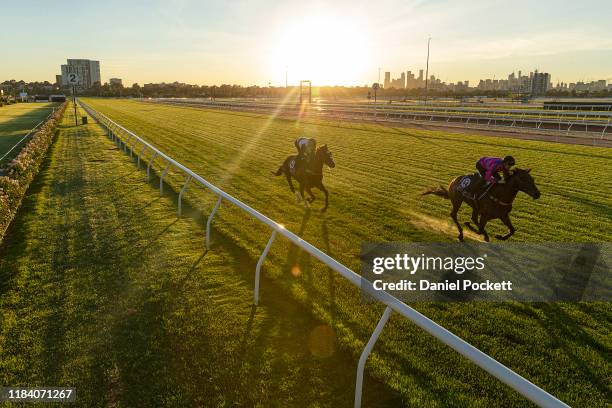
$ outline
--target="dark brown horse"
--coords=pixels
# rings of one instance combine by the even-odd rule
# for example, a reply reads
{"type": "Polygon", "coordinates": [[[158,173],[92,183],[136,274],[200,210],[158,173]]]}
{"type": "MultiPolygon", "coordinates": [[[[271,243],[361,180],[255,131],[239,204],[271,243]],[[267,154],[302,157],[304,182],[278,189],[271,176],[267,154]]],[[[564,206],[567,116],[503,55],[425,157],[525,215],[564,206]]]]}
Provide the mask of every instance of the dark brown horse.
{"type": "Polygon", "coordinates": [[[336,166],[331,153],[326,145],[321,145],[315,152],[310,162],[297,160],[297,155],[292,155],[287,158],[274,174],[278,176],[285,174],[290,189],[296,196],[296,202],[304,201],[305,207],[309,208],[310,204],[316,199],[311,190],[314,186],[325,194],[325,207],[320,211],[324,212],[328,207],[328,191],[323,185],[323,166],[326,165],[333,169],[336,166]],[[298,181],[300,191],[297,193],[292,182],[292,177],[298,181]],[[304,191],[308,193],[311,198],[305,198],[304,191]]]}
{"type": "Polygon", "coordinates": [[[479,229],[474,228],[470,222],[464,223],[468,228],[476,233],[484,235],[484,240],[488,242],[489,237],[485,229],[487,222],[494,219],[499,219],[509,228],[509,233],[503,236],[496,234],[496,239],[506,240],[514,234],[515,230],[511,222],[509,215],[512,209],[512,203],[520,190],[535,199],[539,198],[541,194],[536,186],[533,178],[530,174],[530,170],[515,169],[507,179],[505,183],[497,183],[476,203],[473,197],[463,191],[461,184],[471,184],[462,182],[467,178],[480,176],[460,176],[452,180],[447,191],[443,186],[425,191],[422,195],[433,194],[450,200],[452,204],[452,210],[450,214],[459,231],[458,240],[463,241],[463,229],[457,218],[458,211],[465,200],[472,208],[472,221],[479,229]]]}

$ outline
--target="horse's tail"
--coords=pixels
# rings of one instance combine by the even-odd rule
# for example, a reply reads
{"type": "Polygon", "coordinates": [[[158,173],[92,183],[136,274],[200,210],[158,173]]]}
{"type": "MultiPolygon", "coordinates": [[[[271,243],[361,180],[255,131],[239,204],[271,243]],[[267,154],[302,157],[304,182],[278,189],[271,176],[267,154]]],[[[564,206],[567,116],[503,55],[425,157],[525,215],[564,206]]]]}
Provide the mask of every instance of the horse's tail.
{"type": "Polygon", "coordinates": [[[279,166],[278,170],[275,172],[272,171],[271,173],[276,176],[280,176],[283,172],[283,166],[281,166],[283,165],[279,166]]]}
{"type": "Polygon", "coordinates": [[[428,195],[432,194],[441,197],[445,199],[450,199],[450,196],[448,191],[445,187],[441,186],[437,188],[432,188],[422,193],[421,195],[428,195]]]}

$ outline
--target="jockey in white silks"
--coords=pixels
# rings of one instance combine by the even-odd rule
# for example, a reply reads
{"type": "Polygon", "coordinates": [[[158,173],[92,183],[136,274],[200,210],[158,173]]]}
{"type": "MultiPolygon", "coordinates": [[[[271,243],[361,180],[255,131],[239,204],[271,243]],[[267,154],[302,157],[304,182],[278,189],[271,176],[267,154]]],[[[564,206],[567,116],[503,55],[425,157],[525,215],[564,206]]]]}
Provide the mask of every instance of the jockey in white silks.
{"type": "Polygon", "coordinates": [[[313,138],[309,138],[302,136],[295,140],[294,144],[298,152],[298,160],[301,161],[306,160],[310,161],[313,156],[316,149],[316,140],[313,138]]]}

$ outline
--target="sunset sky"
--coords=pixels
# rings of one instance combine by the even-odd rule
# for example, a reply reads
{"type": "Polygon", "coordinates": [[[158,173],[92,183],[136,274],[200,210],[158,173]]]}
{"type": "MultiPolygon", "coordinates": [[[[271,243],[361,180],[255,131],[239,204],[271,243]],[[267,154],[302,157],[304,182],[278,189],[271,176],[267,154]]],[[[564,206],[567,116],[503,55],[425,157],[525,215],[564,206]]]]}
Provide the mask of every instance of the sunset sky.
{"type": "Polygon", "coordinates": [[[242,1],[153,1],[55,2],[23,0],[3,2],[0,35],[0,79],[54,80],[66,58],[100,59],[103,83],[111,77],[122,77],[124,84],[175,81],[202,84],[234,83],[244,85],[284,85],[286,66],[289,73],[289,84],[296,84],[299,79],[313,79],[313,85],[361,85],[378,81],[378,68],[399,77],[399,71],[425,69],[427,36],[432,35],[430,72],[445,81],[469,80],[474,86],[480,78],[505,78],[512,70],[526,72],[536,69],[551,73],[553,82],[604,79],[612,80],[612,2],[608,1],[431,1],[242,1]]]}

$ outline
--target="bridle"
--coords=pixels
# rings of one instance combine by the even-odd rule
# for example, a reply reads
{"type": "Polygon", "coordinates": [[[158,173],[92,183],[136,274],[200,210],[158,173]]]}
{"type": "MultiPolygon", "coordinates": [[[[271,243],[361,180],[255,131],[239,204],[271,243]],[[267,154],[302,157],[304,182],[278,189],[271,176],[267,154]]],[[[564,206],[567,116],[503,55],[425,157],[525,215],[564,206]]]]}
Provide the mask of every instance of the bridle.
{"type": "MultiPolygon", "coordinates": [[[[323,174],[323,170],[325,166],[326,164],[327,166],[327,158],[331,157],[331,152],[328,151],[328,150],[324,152],[324,153],[326,157],[322,159],[323,166],[320,168],[322,168],[321,172],[315,172],[310,169],[306,168],[305,173],[316,176],[322,176],[323,174]]],[[[315,152],[315,157],[318,152],[319,151],[315,152]]]]}

